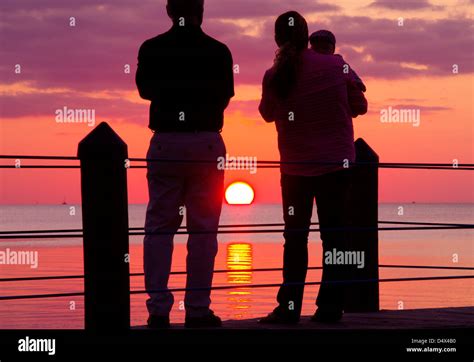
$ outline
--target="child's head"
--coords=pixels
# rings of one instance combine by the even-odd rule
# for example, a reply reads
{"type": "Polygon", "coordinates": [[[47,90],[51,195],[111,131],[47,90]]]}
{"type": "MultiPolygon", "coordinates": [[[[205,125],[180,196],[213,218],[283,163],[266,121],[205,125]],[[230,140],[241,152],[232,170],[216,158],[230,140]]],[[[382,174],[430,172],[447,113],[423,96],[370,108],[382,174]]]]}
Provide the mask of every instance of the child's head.
{"type": "Polygon", "coordinates": [[[336,43],[336,39],[333,33],[327,30],[319,30],[310,35],[310,41],[312,49],[319,53],[324,54],[334,54],[335,50],[336,43]]]}

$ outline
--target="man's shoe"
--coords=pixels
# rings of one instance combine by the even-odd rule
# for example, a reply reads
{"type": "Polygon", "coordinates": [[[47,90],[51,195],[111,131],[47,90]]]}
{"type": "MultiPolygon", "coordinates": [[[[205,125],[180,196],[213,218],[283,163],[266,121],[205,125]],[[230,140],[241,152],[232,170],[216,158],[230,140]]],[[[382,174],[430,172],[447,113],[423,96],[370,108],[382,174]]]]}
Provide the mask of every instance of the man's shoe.
{"type": "Polygon", "coordinates": [[[186,316],[185,321],[185,327],[188,328],[213,328],[220,327],[222,326],[222,322],[220,318],[214,314],[214,312],[210,310],[208,314],[202,317],[192,317],[186,316]]]}
{"type": "Polygon", "coordinates": [[[343,314],[343,311],[338,309],[334,309],[318,308],[315,314],[311,317],[311,321],[313,322],[326,323],[335,323],[339,322],[342,318],[343,314]]]}
{"type": "Polygon", "coordinates": [[[170,328],[170,321],[169,316],[163,316],[149,315],[149,317],[147,323],[147,327],[151,329],[159,329],[170,328]]]}
{"type": "Polygon", "coordinates": [[[295,317],[288,317],[280,315],[275,312],[272,312],[265,317],[264,317],[259,320],[258,323],[265,324],[275,324],[292,325],[296,324],[299,322],[299,318],[295,317]]]}

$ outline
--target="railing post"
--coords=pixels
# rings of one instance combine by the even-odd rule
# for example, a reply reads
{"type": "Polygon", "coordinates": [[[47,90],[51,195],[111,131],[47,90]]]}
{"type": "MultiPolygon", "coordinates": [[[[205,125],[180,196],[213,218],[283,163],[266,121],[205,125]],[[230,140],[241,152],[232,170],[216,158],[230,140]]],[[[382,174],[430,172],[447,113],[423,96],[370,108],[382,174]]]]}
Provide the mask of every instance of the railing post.
{"type": "MultiPolygon", "coordinates": [[[[379,157],[363,139],[358,139],[355,143],[357,163],[367,163],[367,165],[359,164],[353,168],[353,174],[351,209],[352,225],[355,229],[351,234],[349,250],[364,252],[364,268],[350,267],[350,280],[373,280],[379,278],[378,265],[378,168],[379,157]]],[[[345,312],[374,312],[379,311],[379,285],[378,281],[352,283],[347,287],[345,312]]]]}
{"type": "Polygon", "coordinates": [[[123,331],[130,328],[129,237],[127,187],[127,179],[125,161],[128,157],[127,145],[112,129],[107,123],[103,122],[99,125],[79,143],[78,152],[81,168],[81,181],[82,203],[84,267],[85,311],[85,329],[91,331],[123,331]]]}

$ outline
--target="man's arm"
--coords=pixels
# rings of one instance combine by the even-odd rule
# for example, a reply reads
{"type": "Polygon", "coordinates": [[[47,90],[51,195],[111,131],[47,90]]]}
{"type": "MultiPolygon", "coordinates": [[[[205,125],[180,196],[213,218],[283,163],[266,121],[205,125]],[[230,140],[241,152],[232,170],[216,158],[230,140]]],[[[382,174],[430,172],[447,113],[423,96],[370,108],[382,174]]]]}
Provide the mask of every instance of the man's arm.
{"type": "Polygon", "coordinates": [[[154,100],[156,97],[156,93],[153,88],[153,78],[152,73],[147,54],[147,42],[144,42],[140,48],[138,58],[138,63],[136,75],[136,83],[139,93],[140,97],[147,100],[154,100]]]}
{"type": "Polygon", "coordinates": [[[231,98],[235,95],[234,88],[234,82],[233,59],[230,50],[226,47],[225,54],[223,64],[223,68],[221,80],[222,80],[221,88],[216,100],[220,108],[224,111],[229,104],[231,98]]]}

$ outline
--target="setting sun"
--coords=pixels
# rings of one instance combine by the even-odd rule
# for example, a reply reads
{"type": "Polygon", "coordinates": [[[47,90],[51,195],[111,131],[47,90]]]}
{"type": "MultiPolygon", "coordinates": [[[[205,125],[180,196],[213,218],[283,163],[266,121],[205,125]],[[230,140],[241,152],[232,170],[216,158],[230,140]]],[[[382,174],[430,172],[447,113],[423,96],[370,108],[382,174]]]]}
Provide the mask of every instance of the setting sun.
{"type": "Polygon", "coordinates": [[[254,191],[250,185],[244,182],[235,182],[227,187],[225,194],[225,198],[228,204],[233,205],[249,205],[253,202],[254,198],[254,191]]]}

